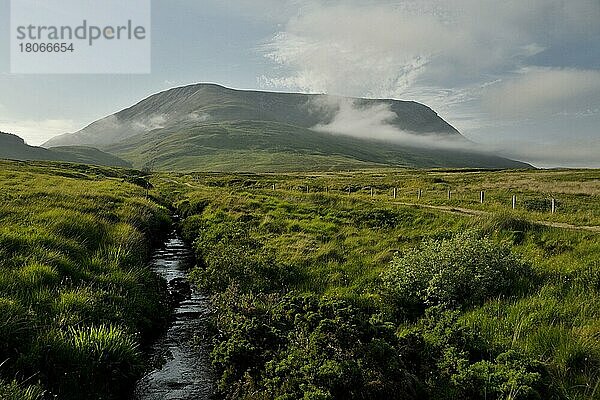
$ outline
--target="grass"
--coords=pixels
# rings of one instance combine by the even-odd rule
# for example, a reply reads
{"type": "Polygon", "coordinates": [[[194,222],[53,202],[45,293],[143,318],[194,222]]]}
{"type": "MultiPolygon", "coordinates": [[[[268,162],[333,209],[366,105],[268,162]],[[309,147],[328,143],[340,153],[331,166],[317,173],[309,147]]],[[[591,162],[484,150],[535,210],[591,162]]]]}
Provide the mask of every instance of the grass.
{"type": "Polygon", "coordinates": [[[170,224],[167,210],[146,198],[146,189],[126,182],[129,171],[107,168],[36,163],[30,164],[0,161],[0,324],[0,349],[3,364],[0,372],[7,383],[0,384],[1,398],[38,399],[42,391],[62,399],[77,399],[83,392],[90,398],[119,398],[144,369],[143,352],[139,349],[166,320],[169,313],[164,301],[164,283],[144,266],[152,243],[170,224]],[[36,385],[10,383],[12,378],[33,381],[36,385]]]}
{"type": "MultiPolygon", "coordinates": [[[[214,239],[198,234],[226,224],[244,228],[256,247],[289,278],[282,283],[285,291],[327,298],[346,299],[374,310],[386,308],[380,297],[382,273],[389,270],[394,254],[407,254],[424,241],[448,238],[466,230],[473,230],[499,244],[507,245],[533,269],[530,289],[513,291],[510,296],[497,296],[462,309],[457,323],[477,333],[487,349],[513,350],[542,364],[549,375],[547,398],[584,399],[599,398],[600,338],[600,237],[597,233],[544,226],[548,222],[564,222],[576,225],[600,225],[600,177],[596,171],[394,171],[375,172],[261,175],[251,174],[182,174],[156,177],[154,182],[178,207],[185,217],[189,239],[195,239],[199,249],[214,239]],[[558,198],[560,206],[557,213],[520,206],[511,211],[512,193],[522,199],[558,198]],[[422,206],[462,207],[484,212],[480,217],[422,206]],[[486,203],[479,204],[479,190],[486,190],[486,203]],[[390,196],[393,187],[399,188],[396,201],[390,196]],[[417,188],[424,188],[424,197],[416,199],[417,188]],[[453,190],[453,198],[448,201],[447,190],[453,190]]],[[[231,239],[221,236],[219,247],[233,253],[241,239],[231,239]]],[[[216,249],[208,245],[208,250],[199,253],[210,268],[216,249]]],[[[246,281],[258,279],[242,273],[242,292],[246,281]]],[[[235,284],[240,280],[233,274],[227,279],[235,284]]]]}
{"type": "Polygon", "coordinates": [[[592,231],[551,227],[549,223],[600,226],[600,177],[597,171],[370,170],[347,172],[268,174],[156,173],[148,186],[136,171],[69,164],[0,162],[0,363],[0,398],[39,399],[43,392],[68,400],[77,398],[82,387],[90,398],[118,398],[128,391],[145,366],[144,346],[168,315],[164,283],[144,267],[152,243],[169,225],[166,207],[174,207],[182,217],[182,234],[194,246],[200,262],[191,277],[216,296],[214,361],[221,374],[221,391],[235,398],[388,398],[405,394],[407,398],[481,398],[483,389],[489,398],[524,398],[535,393],[549,399],[600,399],[600,234],[592,231]],[[461,299],[462,282],[451,279],[455,268],[469,280],[472,273],[486,274],[492,257],[478,263],[461,262],[451,253],[469,240],[492,250],[508,246],[528,275],[519,285],[490,291],[479,285],[466,285],[472,301],[461,299]],[[428,291],[410,319],[394,311],[395,303],[385,298],[385,278],[400,265],[398,259],[417,267],[400,269],[410,296],[412,270],[428,291]],[[549,197],[558,199],[558,212],[552,215],[546,208],[549,197]],[[430,260],[428,274],[417,274],[424,258],[430,260]],[[428,257],[421,257],[424,243],[431,243],[428,257]],[[513,194],[519,198],[517,210],[510,209],[513,194]],[[440,293],[453,300],[448,310],[440,293]],[[486,202],[479,203],[480,190],[486,190],[486,202]],[[465,231],[471,231],[474,239],[460,239],[465,231]],[[445,269],[437,271],[442,259],[445,269]]]}

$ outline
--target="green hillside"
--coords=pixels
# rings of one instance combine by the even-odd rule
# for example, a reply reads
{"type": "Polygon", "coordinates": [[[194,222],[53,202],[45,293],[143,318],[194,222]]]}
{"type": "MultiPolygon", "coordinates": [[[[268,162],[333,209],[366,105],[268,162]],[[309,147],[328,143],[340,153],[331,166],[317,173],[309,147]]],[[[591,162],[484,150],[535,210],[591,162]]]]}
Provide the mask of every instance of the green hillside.
{"type": "Polygon", "coordinates": [[[71,158],[75,160],[75,162],[94,165],[122,167],[126,168],[131,167],[131,163],[111,154],[102,151],[92,147],[80,146],[62,146],[58,147],[54,147],[49,150],[60,156],[64,156],[65,160],[71,158]]]}
{"type": "Polygon", "coordinates": [[[373,132],[356,132],[359,137],[317,132],[313,127],[333,123],[344,104],[351,104],[358,114],[372,109],[383,110],[395,118],[385,121],[386,125],[401,134],[406,131],[418,138],[427,135],[456,144],[455,148],[468,147],[469,142],[454,128],[429,108],[419,103],[395,100],[349,99],[331,96],[231,90],[217,85],[198,84],[169,90],[152,96],[131,107],[93,123],[79,132],[56,137],[46,143],[46,148],[60,145],[95,146],[124,158],[140,168],[149,166],[163,170],[234,171],[256,171],[329,170],[361,168],[372,166],[522,168],[531,166],[490,154],[434,148],[416,148],[414,144],[403,144],[391,139],[387,142],[365,139],[373,132]]]}
{"type": "Polygon", "coordinates": [[[207,122],[173,131],[170,127],[135,136],[105,148],[109,152],[131,161],[137,167],[149,166],[162,170],[185,170],[234,172],[245,171],[262,172],[283,171],[338,170],[353,169],[377,166],[430,167],[467,167],[518,168],[529,167],[524,164],[505,159],[489,154],[409,147],[317,132],[301,127],[274,122],[258,121],[236,121],[232,122],[211,123],[207,122]]]}
{"type": "Polygon", "coordinates": [[[12,134],[4,133],[0,132],[0,159],[23,160],[58,161],[62,161],[85,164],[121,167],[130,167],[131,164],[117,157],[94,148],[81,146],[67,146],[48,149],[27,145],[22,138],[12,134]]]}

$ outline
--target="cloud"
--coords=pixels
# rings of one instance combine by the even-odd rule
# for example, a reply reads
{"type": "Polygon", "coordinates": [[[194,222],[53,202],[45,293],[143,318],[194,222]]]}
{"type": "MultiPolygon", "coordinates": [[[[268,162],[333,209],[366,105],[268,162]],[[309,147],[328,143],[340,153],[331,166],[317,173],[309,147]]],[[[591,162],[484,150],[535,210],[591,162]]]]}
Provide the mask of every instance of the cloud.
{"type": "Polygon", "coordinates": [[[483,95],[483,105],[487,111],[500,117],[515,118],[528,118],[558,114],[579,114],[583,116],[597,113],[600,106],[600,71],[593,70],[560,69],[540,68],[529,68],[521,71],[515,77],[507,79],[494,85],[489,86],[483,95]]]}
{"type": "Polygon", "coordinates": [[[522,67],[527,59],[542,52],[550,45],[549,38],[565,39],[585,32],[582,27],[599,32],[593,16],[600,16],[600,3],[589,0],[574,1],[567,7],[562,0],[545,0],[492,2],[477,0],[456,0],[446,1],[422,0],[398,3],[380,2],[310,2],[260,49],[266,58],[280,66],[280,73],[274,76],[262,76],[262,83],[268,87],[279,87],[356,96],[400,97],[412,87],[419,87],[426,81],[428,86],[453,87],[480,81],[483,74],[493,74],[522,67]]]}
{"type": "Polygon", "coordinates": [[[362,139],[382,141],[412,147],[478,151],[485,151],[482,147],[458,137],[450,137],[446,134],[437,132],[423,133],[416,133],[402,130],[393,124],[399,117],[391,108],[391,104],[382,103],[370,105],[359,105],[355,99],[327,96],[323,96],[309,104],[309,108],[329,111],[333,116],[330,122],[325,124],[320,124],[312,128],[313,130],[334,135],[341,135],[354,137],[362,139]]]}
{"type": "Polygon", "coordinates": [[[540,168],[562,167],[581,168],[600,168],[600,160],[598,156],[600,153],[600,139],[583,141],[571,140],[554,141],[548,142],[514,141],[508,145],[499,146],[496,150],[506,156],[511,158],[528,162],[540,168]]]}
{"type": "Polygon", "coordinates": [[[449,36],[446,29],[431,16],[426,16],[416,20],[404,17],[401,13],[379,6],[365,8],[341,5],[331,7],[314,5],[307,13],[291,19],[283,30],[262,47],[265,57],[289,71],[277,77],[265,76],[262,82],[267,86],[275,86],[298,89],[311,92],[323,92],[350,95],[389,95],[412,85],[429,60],[428,56],[440,50],[449,36]],[[419,29],[427,34],[415,38],[413,33],[419,29]]]}
{"type": "Polygon", "coordinates": [[[133,121],[131,125],[134,131],[141,132],[151,131],[151,130],[164,128],[169,120],[169,114],[155,114],[146,118],[133,121]]]}
{"type": "Polygon", "coordinates": [[[29,145],[38,146],[53,137],[66,132],[71,132],[78,129],[78,125],[75,121],[66,119],[27,120],[0,120],[0,131],[14,134],[19,136],[25,140],[29,145]]]}
{"type": "MultiPolygon", "coordinates": [[[[583,145],[598,136],[600,119],[600,56],[582,57],[576,55],[585,52],[598,54],[598,42],[589,38],[600,38],[600,0],[507,0],[502,2],[487,0],[418,0],[392,1],[330,0],[308,2],[258,49],[274,66],[273,72],[260,78],[263,87],[358,97],[394,98],[419,101],[430,106],[470,138],[475,138],[486,146],[517,158],[543,165],[544,157],[558,165],[598,165],[596,147],[583,145]],[[578,65],[578,59],[586,60],[587,65],[578,65]]],[[[334,122],[315,128],[335,134],[366,135],[385,140],[414,140],[409,132],[396,132],[388,120],[393,117],[385,108],[362,110],[347,104],[341,106],[334,122]]]]}
{"type": "Polygon", "coordinates": [[[191,122],[205,122],[211,119],[211,116],[207,113],[203,113],[193,112],[189,114],[185,120],[191,122]]]}
{"type": "Polygon", "coordinates": [[[600,36],[600,3],[596,0],[574,0],[567,4],[562,0],[508,0],[501,2],[485,0],[425,0],[396,2],[386,1],[332,1],[306,1],[278,32],[258,49],[275,67],[272,73],[260,77],[259,82],[263,87],[359,97],[388,97],[414,100],[437,106],[436,102],[447,107],[439,95],[430,95],[438,91],[462,93],[473,88],[476,95],[480,95],[477,86],[503,77],[512,72],[528,67],[533,59],[550,48],[580,41],[595,35],[600,36]]]}

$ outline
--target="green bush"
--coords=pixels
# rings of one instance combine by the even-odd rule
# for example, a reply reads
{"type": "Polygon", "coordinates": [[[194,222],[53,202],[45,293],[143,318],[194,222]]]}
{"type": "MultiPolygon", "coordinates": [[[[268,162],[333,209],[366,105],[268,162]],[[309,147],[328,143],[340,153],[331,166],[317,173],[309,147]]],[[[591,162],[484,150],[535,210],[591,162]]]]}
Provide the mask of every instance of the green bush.
{"type": "Polygon", "coordinates": [[[402,360],[392,325],[371,317],[371,311],[341,300],[323,300],[313,296],[288,295],[281,297],[276,295],[264,296],[241,295],[233,290],[219,296],[217,326],[219,334],[212,358],[221,373],[220,390],[226,395],[236,393],[242,398],[254,396],[261,398],[288,399],[417,399],[420,387],[417,381],[409,372],[402,360]]]}
{"type": "Polygon", "coordinates": [[[452,382],[461,391],[461,398],[481,399],[480,398],[492,399],[533,400],[542,399],[540,391],[543,382],[542,378],[543,368],[541,363],[533,361],[521,355],[515,351],[509,351],[499,355],[493,361],[483,360],[466,366],[459,365],[458,370],[452,378],[452,382]]]}
{"type": "Polygon", "coordinates": [[[426,242],[418,248],[403,255],[396,256],[392,262],[389,269],[383,276],[383,297],[388,300],[396,314],[405,317],[413,317],[421,315],[427,307],[439,305],[450,307],[463,307],[481,303],[490,298],[512,294],[524,287],[532,273],[530,267],[513,254],[509,248],[487,239],[481,239],[472,233],[464,233],[447,240],[426,242]]]}
{"type": "Polygon", "coordinates": [[[403,356],[413,368],[412,372],[422,379],[428,394],[427,398],[438,400],[452,400],[456,399],[475,400],[483,399],[498,400],[512,399],[527,400],[546,398],[555,398],[549,390],[549,373],[543,364],[513,350],[490,347],[478,333],[462,324],[459,320],[460,312],[445,310],[440,307],[432,307],[415,326],[398,332],[400,346],[407,352],[403,356]]]}

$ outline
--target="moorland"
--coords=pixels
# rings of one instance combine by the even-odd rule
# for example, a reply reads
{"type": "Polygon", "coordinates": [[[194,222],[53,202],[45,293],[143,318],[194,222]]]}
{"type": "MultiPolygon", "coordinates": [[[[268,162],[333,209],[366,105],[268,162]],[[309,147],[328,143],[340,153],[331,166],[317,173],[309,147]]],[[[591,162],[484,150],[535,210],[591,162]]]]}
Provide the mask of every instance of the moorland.
{"type": "Polygon", "coordinates": [[[174,225],[196,253],[197,262],[189,278],[213,299],[212,337],[211,344],[219,398],[242,399],[540,399],[587,399],[600,398],[600,174],[594,170],[559,170],[373,169],[349,172],[254,174],[230,173],[168,173],[62,163],[0,161],[0,345],[0,398],[38,400],[51,393],[61,399],[76,399],[83,390],[90,399],[125,399],[132,385],[150,366],[144,349],[168,323],[170,311],[166,284],[145,266],[150,251],[174,225]]]}

